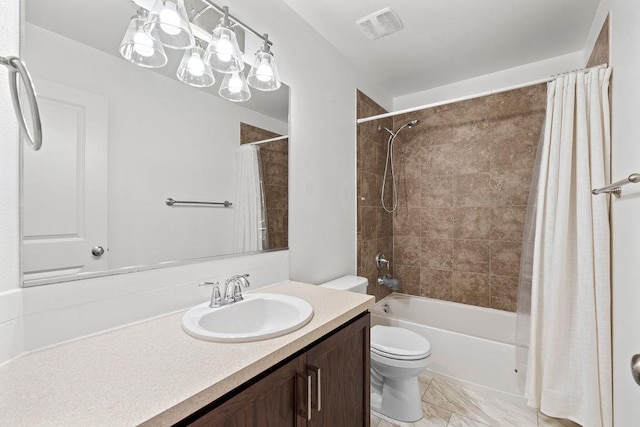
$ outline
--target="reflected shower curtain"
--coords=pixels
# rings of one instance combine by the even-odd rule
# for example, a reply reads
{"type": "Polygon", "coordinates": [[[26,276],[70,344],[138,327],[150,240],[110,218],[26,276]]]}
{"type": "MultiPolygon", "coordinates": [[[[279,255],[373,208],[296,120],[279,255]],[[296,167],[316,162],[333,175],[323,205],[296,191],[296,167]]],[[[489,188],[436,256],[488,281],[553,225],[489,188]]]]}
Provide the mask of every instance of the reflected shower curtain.
{"type": "Polygon", "coordinates": [[[610,152],[610,120],[608,91],[611,69],[600,69],[587,72],[570,73],[549,83],[544,134],[541,140],[524,237],[518,300],[518,317],[519,373],[524,375],[525,396],[529,405],[550,416],[570,419],[584,426],[612,426],[612,408],[610,281],[610,233],[608,195],[591,195],[592,188],[604,186],[609,176],[610,152]],[[526,354],[526,365],[521,357],[526,354]]]}
{"type": "Polygon", "coordinates": [[[259,149],[256,145],[244,144],[237,149],[236,156],[236,197],[234,203],[234,248],[236,253],[262,250],[267,248],[266,225],[266,215],[259,154],[259,149]]]}

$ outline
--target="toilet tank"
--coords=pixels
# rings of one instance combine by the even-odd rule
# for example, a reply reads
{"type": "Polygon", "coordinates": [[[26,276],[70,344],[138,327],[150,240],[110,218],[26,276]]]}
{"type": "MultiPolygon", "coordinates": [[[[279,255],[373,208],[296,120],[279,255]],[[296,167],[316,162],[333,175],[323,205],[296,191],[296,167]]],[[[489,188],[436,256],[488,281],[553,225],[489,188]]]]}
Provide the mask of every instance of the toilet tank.
{"type": "Polygon", "coordinates": [[[323,283],[318,286],[324,287],[348,291],[357,293],[366,294],[367,292],[368,279],[364,277],[351,275],[347,275],[325,283],[323,283]]]}

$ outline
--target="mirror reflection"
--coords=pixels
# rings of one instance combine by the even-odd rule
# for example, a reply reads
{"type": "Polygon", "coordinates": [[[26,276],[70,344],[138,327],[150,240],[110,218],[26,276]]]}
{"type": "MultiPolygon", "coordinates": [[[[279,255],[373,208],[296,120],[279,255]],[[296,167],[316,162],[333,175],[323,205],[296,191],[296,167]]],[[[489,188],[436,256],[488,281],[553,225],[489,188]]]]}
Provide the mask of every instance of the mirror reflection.
{"type": "MultiPolygon", "coordinates": [[[[164,263],[288,247],[288,110],[289,88],[285,85],[270,93],[253,90],[250,101],[235,104],[217,96],[222,75],[216,74],[216,85],[201,89],[184,84],[175,75],[185,51],[166,49],[167,66],[156,69],[141,68],[121,57],[119,47],[131,18],[138,13],[139,5],[127,0],[62,1],[26,0],[23,51],[38,92],[44,131],[43,149],[37,153],[24,150],[23,181],[23,271],[26,286],[68,280],[99,272],[110,273],[148,268],[164,263]],[[169,198],[179,202],[167,204],[169,198]]],[[[250,61],[254,50],[248,46],[243,57],[250,61]]],[[[254,35],[244,34],[247,41],[254,35]]]]}

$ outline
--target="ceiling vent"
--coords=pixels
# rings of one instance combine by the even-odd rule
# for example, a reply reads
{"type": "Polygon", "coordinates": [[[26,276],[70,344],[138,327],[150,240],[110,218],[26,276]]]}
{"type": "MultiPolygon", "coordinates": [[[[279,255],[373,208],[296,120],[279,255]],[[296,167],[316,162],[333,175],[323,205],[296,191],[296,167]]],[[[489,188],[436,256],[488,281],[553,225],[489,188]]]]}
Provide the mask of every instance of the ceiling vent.
{"type": "Polygon", "coordinates": [[[399,17],[395,11],[389,7],[373,13],[361,19],[356,22],[361,31],[370,39],[377,39],[394,33],[402,29],[403,25],[399,17]]]}

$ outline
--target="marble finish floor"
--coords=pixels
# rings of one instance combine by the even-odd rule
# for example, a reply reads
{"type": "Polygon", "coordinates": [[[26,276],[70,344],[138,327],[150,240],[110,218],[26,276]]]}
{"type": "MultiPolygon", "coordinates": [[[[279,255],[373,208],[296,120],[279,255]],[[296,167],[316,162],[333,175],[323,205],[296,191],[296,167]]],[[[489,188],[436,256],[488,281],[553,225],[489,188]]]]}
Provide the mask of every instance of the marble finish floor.
{"type": "Polygon", "coordinates": [[[371,413],[371,427],[481,427],[492,426],[545,427],[580,427],[571,421],[551,418],[528,407],[523,403],[510,400],[498,394],[465,386],[438,378],[433,378],[424,372],[419,378],[424,418],[415,423],[405,423],[394,421],[379,414],[371,413]]]}

